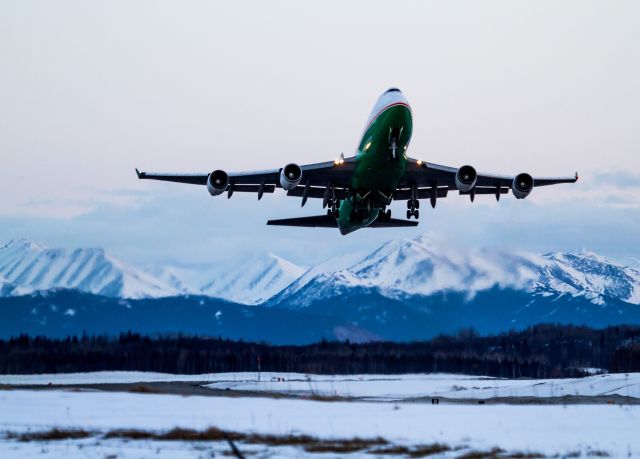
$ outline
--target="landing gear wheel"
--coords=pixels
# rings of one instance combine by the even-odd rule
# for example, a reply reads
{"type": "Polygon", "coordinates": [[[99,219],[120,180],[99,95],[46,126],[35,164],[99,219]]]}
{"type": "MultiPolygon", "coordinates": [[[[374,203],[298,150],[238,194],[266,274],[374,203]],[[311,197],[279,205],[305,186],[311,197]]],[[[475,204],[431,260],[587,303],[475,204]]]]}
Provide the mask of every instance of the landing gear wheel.
{"type": "Polygon", "coordinates": [[[414,203],[414,207],[415,209],[419,209],[420,207],[420,202],[419,200],[415,200],[414,203]]]}
{"type": "Polygon", "coordinates": [[[414,213],[413,213],[416,220],[419,218],[419,210],[415,210],[414,213]]]}
{"type": "Polygon", "coordinates": [[[412,207],[412,200],[408,200],[407,203],[407,209],[412,209],[413,205],[412,207]]]}
{"type": "Polygon", "coordinates": [[[407,219],[410,219],[412,215],[412,211],[411,210],[407,210],[407,219]]]}
{"type": "Polygon", "coordinates": [[[385,213],[386,219],[389,220],[391,219],[391,209],[387,209],[385,213]]]}

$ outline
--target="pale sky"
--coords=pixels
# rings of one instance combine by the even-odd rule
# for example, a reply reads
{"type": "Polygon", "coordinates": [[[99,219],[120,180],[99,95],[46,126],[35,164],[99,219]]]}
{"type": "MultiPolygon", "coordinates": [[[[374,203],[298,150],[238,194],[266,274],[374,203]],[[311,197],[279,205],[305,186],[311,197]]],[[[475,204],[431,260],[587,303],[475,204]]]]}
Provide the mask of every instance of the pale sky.
{"type": "MultiPolygon", "coordinates": [[[[190,263],[232,258],[258,251],[272,251],[298,262],[317,261],[344,250],[372,248],[390,238],[434,231],[456,243],[477,246],[503,245],[537,251],[589,248],[618,257],[640,257],[640,1],[491,1],[299,2],[127,1],[113,2],[4,0],[0,7],[0,242],[22,235],[53,246],[102,246],[126,260],[142,263],[165,262],[190,263]],[[210,198],[204,187],[137,181],[133,170],[205,172],[220,168],[232,171],[280,167],[289,162],[318,162],[353,153],[369,111],[379,94],[392,85],[401,88],[413,106],[414,132],[409,155],[452,166],[472,163],[479,171],[512,174],[524,171],[537,175],[582,175],[579,184],[537,190],[524,202],[509,197],[497,204],[485,196],[472,205],[455,194],[432,211],[424,207],[418,229],[359,231],[345,238],[330,230],[266,228],[267,218],[322,214],[321,203],[310,201],[304,209],[281,191],[257,201],[248,196],[210,198]]],[[[392,207],[402,217],[404,202],[392,207]]]]}

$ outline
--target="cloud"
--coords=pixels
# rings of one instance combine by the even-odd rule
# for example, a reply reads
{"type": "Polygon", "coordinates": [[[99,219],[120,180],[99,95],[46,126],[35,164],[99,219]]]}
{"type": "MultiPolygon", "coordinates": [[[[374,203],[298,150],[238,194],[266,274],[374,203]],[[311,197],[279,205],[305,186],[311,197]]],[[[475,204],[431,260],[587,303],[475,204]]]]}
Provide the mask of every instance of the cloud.
{"type": "MultiPolygon", "coordinates": [[[[473,205],[468,199],[454,195],[439,202],[435,210],[426,205],[421,210],[420,226],[413,228],[391,229],[365,229],[343,237],[334,229],[269,227],[265,225],[267,219],[318,214],[322,212],[319,200],[311,200],[301,210],[299,199],[289,199],[282,193],[265,196],[259,203],[255,197],[236,193],[230,200],[223,196],[212,198],[200,187],[156,187],[153,193],[117,191],[92,203],[92,209],[67,219],[43,214],[35,215],[25,214],[0,217],[0,241],[22,236],[53,246],[71,247],[84,246],[101,246],[122,259],[141,264],[154,263],[198,264],[229,263],[256,253],[271,251],[300,264],[314,264],[337,254],[371,250],[391,239],[415,236],[429,230],[459,248],[500,247],[538,252],[558,250],[578,250],[584,247],[618,258],[639,257],[640,237],[636,227],[640,217],[640,208],[614,205],[597,206],[588,198],[555,201],[548,199],[573,186],[566,186],[537,193],[540,203],[529,199],[517,200],[507,195],[498,203],[490,197],[479,197],[473,205]]],[[[405,202],[395,202],[392,207],[394,215],[402,217],[405,202]]],[[[38,206],[50,204],[44,200],[38,206]]]]}
{"type": "Polygon", "coordinates": [[[559,185],[535,189],[526,200],[540,206],[547,206],[551,204],[563,204],[570,205],[587,202],[593,207],[604,208],[618,208],[623,209],[640,208],[640,176],[624,171],[612,171],[582,175],[576,184],[559,185]]]}
{"type": "Polygon", "coordinates": [[[149,191],[133,189],[97,190],[84,187],[76,187],[56,192],[48,192],[46,197],[22,197],[18,196],[0,203],[0,215],[7,217],[19,217],[45,218],[69,220],[91,213],[105,206],[131,208],[153,199],[153,194],[149,191]]]}
{"type": "Polygon", "coordinates": [[[640,188],[640,174],[636,174],[626,171],[614,171],[610,172],[600,172],[595,174],[594,179],[594,186],[610,186],[623,189],[636,188],[640,188]]]}

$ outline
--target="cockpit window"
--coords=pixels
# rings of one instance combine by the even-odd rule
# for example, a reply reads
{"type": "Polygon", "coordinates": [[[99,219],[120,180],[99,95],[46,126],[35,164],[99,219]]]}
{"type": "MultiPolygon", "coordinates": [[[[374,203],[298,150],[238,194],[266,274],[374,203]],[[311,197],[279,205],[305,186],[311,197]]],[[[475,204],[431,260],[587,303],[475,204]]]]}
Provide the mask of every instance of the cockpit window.
{"type": "Polygon", "coordinates": [[[392,88],[388,89],[385,93],[385,94],[393,92],[399,92],[401,91],[397,88],[392,88]]]}

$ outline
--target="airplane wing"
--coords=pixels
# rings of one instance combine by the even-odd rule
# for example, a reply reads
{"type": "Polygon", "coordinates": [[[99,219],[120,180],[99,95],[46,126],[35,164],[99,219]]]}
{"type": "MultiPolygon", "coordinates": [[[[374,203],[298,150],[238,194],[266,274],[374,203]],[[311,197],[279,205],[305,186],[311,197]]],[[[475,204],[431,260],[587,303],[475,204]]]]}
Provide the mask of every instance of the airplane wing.
{"type": "MultiPolygon", "coordinates": [[[[355,157],[343,158],[338,160],[311,164],[301,165],[302,175],[300,186],[296,187],[302,196],[301,190],[307,187],[321,187],[323,191],[327,186],[331,185],[337,188],[347,188],[350,184],[352,172],[355,168],[355,157]]],[[[232,172],[228,173],[229,182],[228,191],[253,192],[260,192],[261,187],[263,192],[272,193],[276,187],[281,187],[280,180],[281,169],[270,169],[261,171],[243,172],[232,172]]],[[[141,172],[136,168],[136,173],[139,179],[147,179],[201,185],[206,185],[210,173],[190,174],[157,173],[149,172],[141,172]]]]}
{"type": "MultiPolygon", "coordinates": [[[[445,186],[449,189],[456,189],[455,178],[457,168],[421,161],[410,158],[404,183],[408,188],[413,184],[420,186],[445,186]]],[[[478,173],[476,187],[489,187],[493,188],[500,187],[511,187],[515,176],[508,176],[478,173]]],[[[569,177],[542,178],[538,177],[534,177],[534,187],[551,185],[563,183],[575,183],[578,179],[577,173],[575,176],[569,177]]]]}
{"type": "MultiPolygon", "coordinates": [[[[457,168],[431,163],[409,158],[409,164],[403,181],[394,195],[394,199],[410,199],[413,192],[417,199],[431,199],[433,205],[437,198],[447,197],[449,190],[458,190],[456,179],[457,168]]],[[[471,191],[459,191],[459,194],[465,194],[473,196],[481,194],[494,194],[498,200],[501,195],[508,193],[514,183],[515,176],[510,176],[478,173],[475,185],[471,191]]],[[[577,172],[573,177],[533,177],[533,187],[546,186],[565,183],[575,183],[578,179],[577,172]]]]}
{"type": "MultiPolygon", "coordinates": [[[[319,198],[324,200],[325,204],[329,195],[342,201],[346,196],[356,164],[355,157],[345,158],[341,157],[340,160],[301,165],[302,176],[299,184],[286,192],[288,196],[302,197],[302,206],[310,198],[319,198]]],[[[437,199],[447,197],[450,190],[458,191],[456,180],[457,168],[431,163],[410,158],[405,176],[393,195],[393,200],[430,199],[433,207],[437,199]]],[[[228,185],[220,189],[218,195],[226,191],[229,198],[234,191],[257,193],[259,200],[263,193],[273,193],[276,188],[281,188],[280,177],[282,169],[270,169],[261,171],[228,173],[228,185]]],[[[499,199],[511,189],[516,176],[508,176],[489,174],[477,174],[475,185],[471,191],[459,191],[463,195],[470,195],[472,201],[476,195],[490,194],[499,199]]],[[[138,178],[207,186],[209,173],[193,174],[184,174],[141,172],[136,168],[138,178]]],[[[576,182],[578,178],[577,172],[574,177],[532,177],[534,187],[576,182]]]]}

